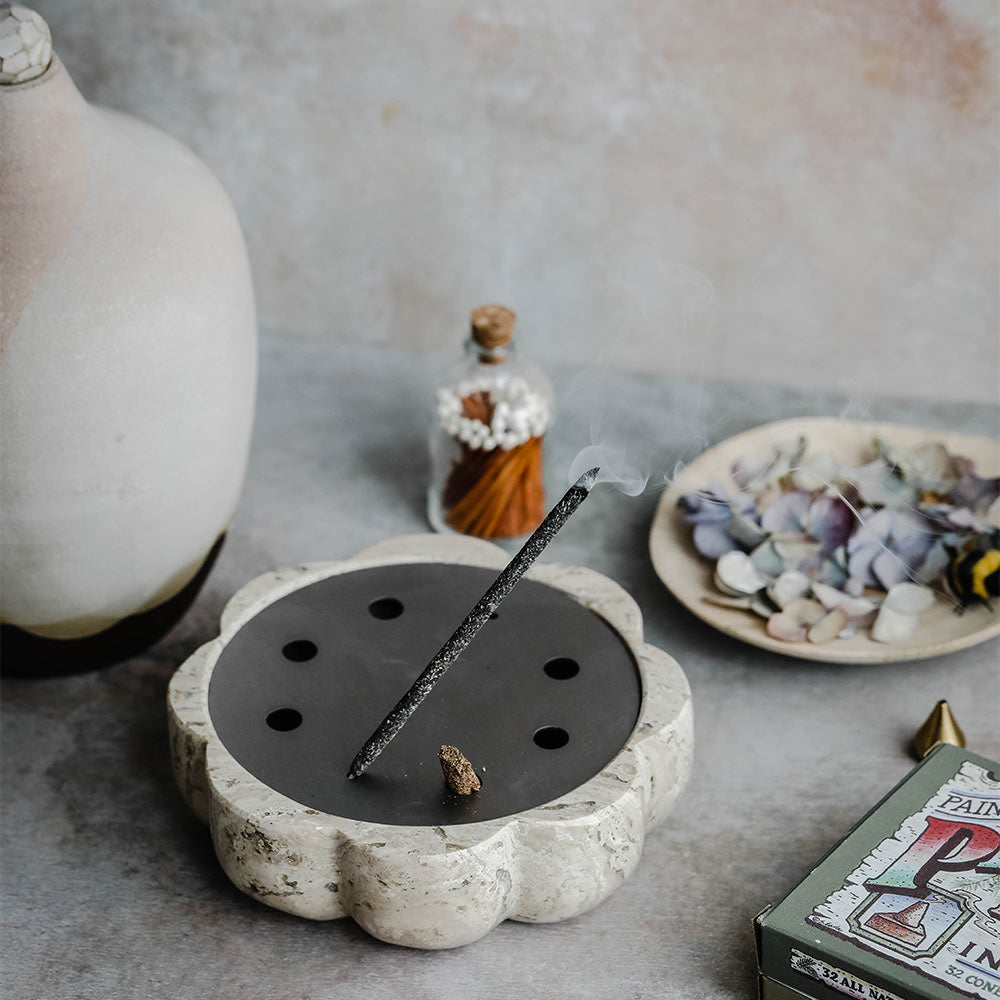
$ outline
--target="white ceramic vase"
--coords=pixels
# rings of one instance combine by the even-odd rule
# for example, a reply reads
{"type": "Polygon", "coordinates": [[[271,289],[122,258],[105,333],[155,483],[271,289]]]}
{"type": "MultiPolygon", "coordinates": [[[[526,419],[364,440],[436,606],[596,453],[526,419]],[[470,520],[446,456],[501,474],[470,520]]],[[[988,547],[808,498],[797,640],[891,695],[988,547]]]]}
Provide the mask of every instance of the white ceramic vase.
{"type": "Polygon", "coordinates": [[[88,105],[57,56],[43,74],[27,82],[0,87],[0,307],[0,429],[2,436],[0,535],[5,653],[36,660],[16,667],[46,671],[75,643],[86,651],[81,667],[125,654],[148,643],[185,609],[235,511],[248,455],[256,382],[255,310],[246,249],[233,208],[219,183],[191,152],[162,132],[127,115],[88,105]],[[126,639],[106,650],[108,636],[126,639]]]}

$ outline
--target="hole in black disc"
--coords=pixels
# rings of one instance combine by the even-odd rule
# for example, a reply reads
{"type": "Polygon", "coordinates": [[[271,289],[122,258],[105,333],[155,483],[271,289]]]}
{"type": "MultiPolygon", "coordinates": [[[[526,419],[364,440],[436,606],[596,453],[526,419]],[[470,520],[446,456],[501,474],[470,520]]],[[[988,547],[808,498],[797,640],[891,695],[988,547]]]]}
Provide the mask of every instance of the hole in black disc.
{"type": "Polygon", "coordinates": [[[315,657],[318,651],[317,646],[312,642],[308,640],[295,640],[288,643],[282,648],[282,652],[285,658],[294,662],[305,662],[315,657]]]}
{"type": "Polygon", "coordinates": [[[580,669],[579,664],[573,659],[566,657],[557,657],[546,662],[543,669],[546,674],[553,679],[562,680],[569,679],[577,675],[580,669]]]}
{"type": "Polygon", "coordinates": [[[369,605],[369,611],[373,617],[382,620],[389,620],[400,616],[403,612],[404,608],[402,602],[394,598],[387,597],[374,600],[369,605]]]}
{"type": "Polygon", "coordinates": [[[303,722],[301,713],[294,709],[290,708],[281,708],[273,711],[268,714],[266,721],[269,727],[275,730],[284,732],[296,729],[303,722]]]}
{"type": "Polygon", "coordinates": [[[533,739],[536,745],[543,749],[552,750],[561,748],[567,744],[569,740],[569,735],[563,728],[552,726],[548,726],[538,729],[534,734],[533,739]]]}

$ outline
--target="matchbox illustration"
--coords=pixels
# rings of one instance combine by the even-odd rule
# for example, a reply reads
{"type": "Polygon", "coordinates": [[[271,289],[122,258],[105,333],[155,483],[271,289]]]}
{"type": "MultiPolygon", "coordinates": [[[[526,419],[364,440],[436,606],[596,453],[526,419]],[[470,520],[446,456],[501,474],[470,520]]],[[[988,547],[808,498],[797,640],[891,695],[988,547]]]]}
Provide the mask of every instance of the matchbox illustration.
{"type": "Polygon", "coordinates": [[[808,922],[943,984],[962,995],[979,998],[1000,998],[1000,775],[967,760],[931,796],[921,808],[907,817],[892,835],[881,841],[826,899],[812,909],[808,922]]]}

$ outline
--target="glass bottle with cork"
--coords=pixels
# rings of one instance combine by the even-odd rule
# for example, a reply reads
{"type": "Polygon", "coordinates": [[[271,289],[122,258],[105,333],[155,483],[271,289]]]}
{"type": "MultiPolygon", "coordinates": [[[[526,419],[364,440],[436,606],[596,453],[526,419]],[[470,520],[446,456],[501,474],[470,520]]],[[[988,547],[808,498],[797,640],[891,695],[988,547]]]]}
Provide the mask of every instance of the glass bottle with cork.
{"type": "Polygon", "coordinates": [[[529,534],[544,518],[543,439],[552,417],[553,395],[550,383],[537,367],[514,356],[513,334],[516,314],[501,305],[486,305],[473,310],[464,358],[450,369],[436,387],[436,410],[431,436],[431,479],[428,497],[428,517],[436,530],[457,532],[487,539],[517,539],[529,534]]]}

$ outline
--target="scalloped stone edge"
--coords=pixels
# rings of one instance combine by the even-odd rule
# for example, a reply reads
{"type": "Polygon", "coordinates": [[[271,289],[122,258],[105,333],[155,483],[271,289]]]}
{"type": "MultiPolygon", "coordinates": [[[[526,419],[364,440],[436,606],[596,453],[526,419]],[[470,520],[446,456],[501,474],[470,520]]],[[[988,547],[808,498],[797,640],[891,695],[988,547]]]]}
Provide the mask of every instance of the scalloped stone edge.
{"type": "Polygon", "coordinates": [[[302,565],[262,574],[238,591],[223,610],[220,635],[199,648],[175,673],[168,690],[170,747],[175,780],[189,806],[209,827],[218,858],[229,879],[249,896],[288,913],[319,920],[350,916],[373,936],[395,944],[431,949],[455,947],[477,940],[506,918],[538,923],[575,917],[603,900],[636,868],[646,832],[667,815],[690,776],[693,748],[693,719],[689,684],[675,659],[643,641],[640,609],[622,587],[586,568],[536,564],[526,576],[563,591],[604,618],[620,633],[635,657],[642,678],[643,696],[638,722],[624,747],[600,773],[561,798],[515,815],[485,822],[442,827],[394,826],[342,818],[305,807],[263,784],[234,760],[219,739],[209,718],[207,694],[212,671],[228,640],[263,608],[293,591],[322,579],[366,567],[413,562],[443,562],[503,568],[509,556],[494,544],[458,536],[410,535],[380,543],[345,561],[302,565]]]}

